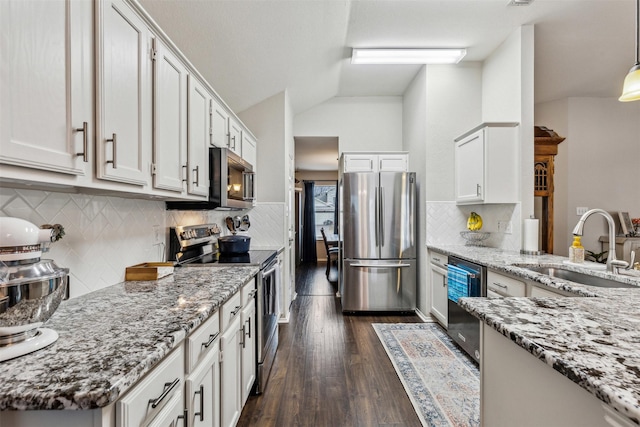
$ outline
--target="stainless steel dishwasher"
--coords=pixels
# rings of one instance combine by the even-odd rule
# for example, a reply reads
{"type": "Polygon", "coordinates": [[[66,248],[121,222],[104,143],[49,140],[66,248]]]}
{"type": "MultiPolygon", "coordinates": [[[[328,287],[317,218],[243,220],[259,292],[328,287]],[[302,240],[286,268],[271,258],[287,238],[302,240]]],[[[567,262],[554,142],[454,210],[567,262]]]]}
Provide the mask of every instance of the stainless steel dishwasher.
{"type": "Polygon", "coordinates": [[[448,333],[475,361],[480,362],[480,354],[479,350],[480,340],[480,324],[479,320],[460,307],[458,303],[459,298],[466,297],[479,297],[486,296],[486,267],[462,259],[454,256],[449,256],[447,268],[448,324],[448,333]]]}

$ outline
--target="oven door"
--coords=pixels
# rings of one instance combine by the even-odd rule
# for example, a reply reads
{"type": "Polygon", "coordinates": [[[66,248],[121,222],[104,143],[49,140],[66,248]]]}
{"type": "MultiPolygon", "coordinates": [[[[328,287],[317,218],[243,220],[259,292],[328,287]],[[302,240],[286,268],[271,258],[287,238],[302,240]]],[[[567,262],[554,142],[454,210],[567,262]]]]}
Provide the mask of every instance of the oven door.
{"type": "Polygon", "coordinates": [[[257,328],[258,334],[258,362],[264,362],[265,353],[269,343],[277,329],[277,322],[279,314],[278,300],[277,259],[275,259],[260,272],[260,280],[258,284],[257,305],[257,318],[260,323],[257,328]]]}

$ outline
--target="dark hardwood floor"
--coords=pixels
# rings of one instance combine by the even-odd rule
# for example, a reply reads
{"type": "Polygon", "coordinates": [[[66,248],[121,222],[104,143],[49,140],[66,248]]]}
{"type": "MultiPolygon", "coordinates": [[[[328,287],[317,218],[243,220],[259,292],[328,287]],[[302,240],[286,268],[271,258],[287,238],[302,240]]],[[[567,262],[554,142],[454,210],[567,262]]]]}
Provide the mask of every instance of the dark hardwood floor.
{"type": "Polygon", "coordinates": [[[290,323],[280,325],[278,351],[264,395],[250,396],[237,426],[421,426],[420,422],[384,349],[370,323],[415,323],[421,320],[415,315],[342,315],[340,301],[335,295],[336,287],[328,282],[325,275],[326,264],[310,265],[296,270],[296,284],[297,298],[292,302],[290,323]]]}

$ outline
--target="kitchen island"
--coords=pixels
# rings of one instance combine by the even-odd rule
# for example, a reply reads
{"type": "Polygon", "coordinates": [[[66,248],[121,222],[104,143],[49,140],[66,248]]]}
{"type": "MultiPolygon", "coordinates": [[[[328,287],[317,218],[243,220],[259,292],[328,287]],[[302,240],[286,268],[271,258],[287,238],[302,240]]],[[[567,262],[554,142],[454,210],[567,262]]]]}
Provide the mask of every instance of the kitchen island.
{"type": "MultiPolygon", "coordinates": [[[[502,272],[573,294],[575,298],[531,298],[519,297],[497,298],[463,298],[459,304],[482,322],[481,401],[481,415],[484,425],[532,425],[560,426],[581,425],[625,426],[640,424],[640,308],[640,278],[616,276],[622,282],[635,285],[639,288],[597,288],[556,279],[521,267],[528,265],[559,265],[567,258],[550,255],[530,256],[490,248],[454,247],[438,246],[431,249],[465,258],[502,272]]],[[[612,277],[604,272],[589,272],[600,277],[612,277]]]]}
{"type": "Polygon", "coordinates": [[[106,413],[90,409],[109,407],[184,341],[186,337],[220,308],[258,273],[258,267],[248,266],[176,268],[172,275],[155,281],[123,282],[61,303],[59,308],[44,326],[58,332],[60,338],[49,347],[27,355],[0,363],[0,411],[0,426],[7,426],[13,411],[45,410],[88,410],[83,411],[48,411],[52,416],[50,425],[56,425],[54,413],[93,412],[92,419],[108,417],[106,413]]]}

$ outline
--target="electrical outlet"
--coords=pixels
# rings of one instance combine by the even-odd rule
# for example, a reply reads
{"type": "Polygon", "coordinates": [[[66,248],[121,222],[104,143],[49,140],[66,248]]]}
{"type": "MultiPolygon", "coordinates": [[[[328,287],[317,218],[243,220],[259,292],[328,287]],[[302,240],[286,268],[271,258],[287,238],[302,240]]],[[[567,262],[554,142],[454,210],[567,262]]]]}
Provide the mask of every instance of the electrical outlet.
{"type": "Polygon", "coordinates": [[[589,209],[588,207],[577,207],[576,210],[576,215],[580,216],[586,213],[589,209]]]}
{"type": "Polygon", "coordinates": [[[512,234],[512,221],[498,221],[498,231],[507,234],[512,234]]]}

